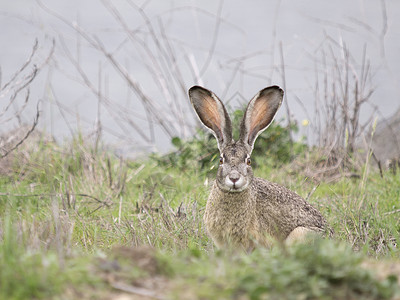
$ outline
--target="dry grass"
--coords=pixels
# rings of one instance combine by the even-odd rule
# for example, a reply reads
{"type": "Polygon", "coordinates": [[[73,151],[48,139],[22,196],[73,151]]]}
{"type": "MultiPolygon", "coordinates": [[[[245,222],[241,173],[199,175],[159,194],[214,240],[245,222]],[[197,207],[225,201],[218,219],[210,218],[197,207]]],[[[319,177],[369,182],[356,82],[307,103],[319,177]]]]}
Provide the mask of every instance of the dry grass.
{"type": "MultiPolygon", "coordinates": [[[[24,165],[14,165],[12,175],[1,175],[3,189],[0,195],[0,202],[3,212],[0,230],[1,249],[6,249],[5,242],[10,243],[7,232],[11,232],[14,238],[12,244],[18,253],[37,253],[45,260],[56,255],[54,271],[63,270],[84,278],[81,283],[72,285],[64,283],[65,276],[58,276],[61,282],[55,283],[65,294],[84,297],[98,295],[97,290],[104,291],[104,295],[115,297],[131,295],[133,299],[150,292],[149,297],[163,298],[167,293],[178,299],[187,294],[189,299],[204,295],[205,290],[198,290],[194,282],[206,277],[208,298],[212,293],[229,293],[226,284],[232,284],[248,289],[247,283],[235,280],[245,275],[256,276],[249,270],[259,271],[253,263],[269,259],[292,269],[293,275],[285,275],[278,270],[279,284],[283,284],[284,279],[305,270],[306,266],[299,266],[295,253],[288,263],[279,262],[282,254],[278,251],[271,257],[240,257],[231,261],[217,252],[206,234],[202,218],[207,192],[207,172],[194,169],[183,170],[173,166],[158,166],[157,160],[125,161],[98,147],[97,152],[88,144],[88,139],[78,137],[72,144],[61,147],[51,143],[40,144],[40,150],[32,153],[24,165]],[[190,288],[182,292],[182,283],[190,288]],[[217,289],[217,285],[222,285],[225,289],[217,289]]],[[[393,258],[398,256],[397,205],[398,192],[393,184],[398,179],[393,173],[385,173],[383,179],[374,170],[366,175],[365,184],[359,179],[342,179],[329,184],[322,180],[318,185],[297,173],[290,173],[291,164],[275,169],[264,165],[255,170],[256,175],[284,184],[305,197],[320,209],[336,232],[335,239],[343,242],[361,253],[368,253],[369,257],[386,258],[394,265],[399,264],[393,258]]],[[[320,247],[328,247],[332,259],[336,261],[333,267],[337,272],[346,265],[342,261],[344,248],[328,244],[320,247]]],[[[396,269],[382,267],[385,271],[379,273],[387,287],[378,289],[391,290],[386,274],[396,274],[396,269]]],[[[359,254],[361,258],[353,261],[355,269],[366,254],[359,254]]],[[[316,247],[312,255],[323,255],[321,248],[316,247]]],[[[50,293],[60,293],[55,290],[50,293]]]]}

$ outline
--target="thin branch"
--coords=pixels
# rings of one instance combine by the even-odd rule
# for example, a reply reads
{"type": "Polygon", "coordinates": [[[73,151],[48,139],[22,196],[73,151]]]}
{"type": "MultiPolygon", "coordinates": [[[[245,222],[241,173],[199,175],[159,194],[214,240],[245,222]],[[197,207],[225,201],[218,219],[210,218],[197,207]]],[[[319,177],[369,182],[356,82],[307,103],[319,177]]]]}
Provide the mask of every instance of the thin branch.
{"type": "Polygon", "coordinates": [[[291,144],[293,144],[293,140],[292,133],[291,129],[292,125],[291,115],[287,98],[286,80],[285,69],[285,65],[283,51],[282,41],[280,41],[279,46],[280,51],[281,71],[282,82],[284,91],[285,91],[284,96],[284,100],[288,122],[289,132],[289,136],[291,144]]]}
{"type": "Polygon", "coordinates": [[[209,50],[208,55],[204,64],[200,71],[200,79],[204,74],[205,72],[208,68],[214,54],[215,49],[218,39],[220,26],[221,22],[221,18],[223,5],[223,0],[220,0],[220,1],[216,18],[216,23],[214,28],[213,39],[209,50]]]}
{"type": "Polygon", "coordinates": [[[380,33],[380,39],[381,53],[381,57],[385,58],[385,44],[384,40],[387,33],[388,28],[387,15],[386,4],[385,0],[381,0],[382,18],[382,23],[383,21],[382,28],[382,29],[380,33]]]}
{"type": "MultiPolygon", "coordinates": [[[[21,198],[38,197],[55,197],[53,196],[61,197],[62,193],[52,193],[32,194],[22,194],[4,193],[0,192],[0,196],[9,196],[21,198]]],[[[91,199],[107,207],[111,207],[111,204],[96,197],[88,194],[82,193],[67,193],[67,195],[72,196],[76,196],[83,197],[91,199]]]]}
{"type": "Polygon", "coordinates": [[[36,38],[30,55],[26,61],[20,68],[11,78],[3,87],[0,86],[1,91],[5,90],[11,83],[15,82],[15,80],[26,68],[32,61],[32,59],[34,56],[38,48],[38,41],[36,38]]]}
{"type": "Polygon", "coordinates": [[[8,150],[3,154],[0,155],[0,159],[5,157],[15,150],[27,139],[37,126],[40,114],[39,106],[40,100],[37,104],[37,112],[32,125],[31,127],[25,135],[18,143],[8,150]]]}
{"type": "Polygon", "coordinates": [[[162,300],[167,298],[158,296],[154,291],[143,288],[137,287],[120,282],[112,282],[111,285],[113,288],[124,292],[136,295],[140,297],[144,297],[149,298],[162,300]]]}

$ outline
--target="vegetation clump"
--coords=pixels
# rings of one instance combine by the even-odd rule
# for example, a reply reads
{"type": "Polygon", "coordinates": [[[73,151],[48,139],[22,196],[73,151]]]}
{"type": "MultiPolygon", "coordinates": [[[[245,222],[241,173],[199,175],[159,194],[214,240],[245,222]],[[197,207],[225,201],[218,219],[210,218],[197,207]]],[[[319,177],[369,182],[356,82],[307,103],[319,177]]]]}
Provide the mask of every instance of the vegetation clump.
{"type": "MultiPolygon", "coordinates": [[[[399,174],[385,172],[382,177],[378,170],[371,169],[363,178],[350,180],[344,177],[334,182],[317,184],[299,175],[288,171],[297,160],[305,158],[301,155],[292,160],[271,164],[264,155],[258,155],[259,164],[255,171],[256,175],[286,185],[304,197],[321,211],[336,233],[333,241],[322,240],[310,245],[300,245],[288,248],[278,244],[271,250],[256,249],[252,254],[220,252],[215,249],[205,230],[202,219],[210,182],[207,172],[198,167],[199,160],[186,159],[186,163],[158,163],[170,155],[142,160],[125,161],[109,152],[93,148],[83,137],[77,137],[72,143],[61,146],[51,143],[39,144],[40,151],[26,153],[24,164],[12,164],[12,172],[4,172],[0,178],[0,294],[3,299],[52,298],[111,298],[123,294],[130,294],[171,299],[222,299],[226,298],[255,299],[273,298],[302,299],[390,299],[399,296],[398,276],[400,272],[398,241],[398,216],[400,191],[397,184],[399,174]]],[[[203,150],[198,139],[181,144],[182,150],[198,146],[197,155],[203,150]]],[[[281,127],[272,127],[270,131],[279,132],[281,127]]],[[[198,134],[210,143],[207,134],[198,134]]]]}

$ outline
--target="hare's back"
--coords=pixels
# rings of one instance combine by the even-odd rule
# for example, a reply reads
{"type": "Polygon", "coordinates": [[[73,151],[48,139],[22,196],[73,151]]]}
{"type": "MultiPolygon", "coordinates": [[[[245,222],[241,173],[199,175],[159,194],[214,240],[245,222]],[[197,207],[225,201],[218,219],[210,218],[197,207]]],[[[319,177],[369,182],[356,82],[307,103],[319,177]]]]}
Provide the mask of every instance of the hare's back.
{"type": "Polygon", "coordinates": [[[257,204],[257,212],[260,222],[272,232],[270,233],[277,233],[284,238],[288,236],[296,227],[304,227],[318,231],[324,231],[326,226],[326,221],[319,211],[296,193],[276,183],[270,182],[261,178],[254,178],[252,184],[253,192],[254,190],[257,204]]]}

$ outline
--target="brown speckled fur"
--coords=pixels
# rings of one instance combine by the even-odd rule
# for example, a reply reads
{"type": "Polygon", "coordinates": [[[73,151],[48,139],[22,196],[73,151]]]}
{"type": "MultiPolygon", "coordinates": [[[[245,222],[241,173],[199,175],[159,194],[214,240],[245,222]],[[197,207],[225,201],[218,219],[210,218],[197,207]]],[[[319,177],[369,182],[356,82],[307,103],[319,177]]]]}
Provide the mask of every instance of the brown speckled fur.
{"type": "Polygon", "coordinates": [[[249,103],[240,126],[240,135],[239,140],[235,142],[232,138],[232,129],[230,119],[223,104],[212,92],[196,85],[189,90],[189,96],[195,110],[203,124],[211,130],[217,139],[219,149],[221,154],[217,177],[212,186],[205,210],[204,219],[207,230],[216,245],[220,248],[233,247],[251,250],[257,245],[268,247],[276,240],[290,243],[302,240],[311,233],[322,234],[329,230],[327,222],[320,213],[300,196],[281,185],[259,178],[253,177],[250,157],[256,138],[272,121],[282,102],[283,92],[279,87],[275,86],[261,90],[249,103]]]}
{"type": "Polygon", "coordinates": [[[220,248],[224,248],[230,244],[242,247],[247,250],[251,250],[257,244],[267,247],[271,247],[271,242],[275,239],[284,241],[295,228],[300,227],[304,227],[316,232],[324,233],[327,228],[327,222],[318,211],[300,196],[284,187],[272,182],[259,178],[254,178],[249,188],[242,192],[238,193],[223,192],[214,181],[206,206],[206,210],[204,215],[204,219],[208,232],[216,245],[220,248]]]}

